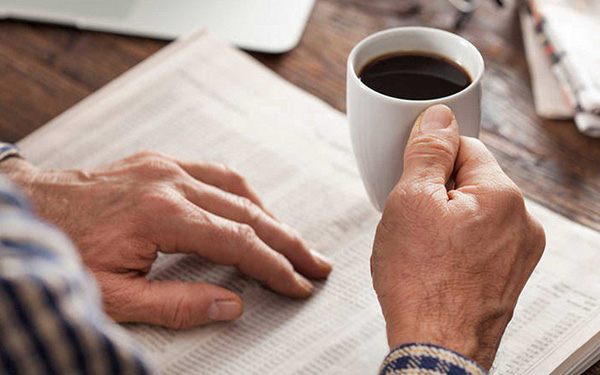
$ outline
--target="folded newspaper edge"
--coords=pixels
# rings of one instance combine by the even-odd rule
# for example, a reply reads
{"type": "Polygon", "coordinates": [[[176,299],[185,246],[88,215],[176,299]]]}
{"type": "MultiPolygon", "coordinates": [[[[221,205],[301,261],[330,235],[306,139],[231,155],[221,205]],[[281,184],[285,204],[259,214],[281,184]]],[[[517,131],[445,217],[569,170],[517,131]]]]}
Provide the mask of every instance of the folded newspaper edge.
{"type": "MultiPolygon", "coordinates": [[[[553,74],[558,83],[564,97],[574,114],[574,120],[578,129],[583,133],[592,137],[600,137],[600,90],[590,83],[586,73],[577,68],[577,64],[573,63],[572,58],[559,42],[560,38],[556,37],[557,32],[538,9],[535,0],[527,0],[524,7],[525,13],[532,21],[536,38],[540,46],[548,57],[553,74]]],[[[546,68],[541,63],[528,57],[528,62],[532,71],[546,68]]],[[[536,112],[544,105],[538,102],[541,100],[538,88],[534,88],[534,95],[536,95],[536,112]]],[[[561,110],[557,113],[552,113],[551,118],[565,118],[566,110],[561,110]]],[[[526,44],[526,50],[529,55],[533,53],[530,48],[526,44]]],[[[534,85],[541,85],[541,83],[532,80],[534,85]]],[[[523,29],[531,26],[523,24],[523,29]]],[[[522,15],[522,24],[526,21],[522,15]]],[[[545,113],[537,113],[543,116],[545,113]]]]}

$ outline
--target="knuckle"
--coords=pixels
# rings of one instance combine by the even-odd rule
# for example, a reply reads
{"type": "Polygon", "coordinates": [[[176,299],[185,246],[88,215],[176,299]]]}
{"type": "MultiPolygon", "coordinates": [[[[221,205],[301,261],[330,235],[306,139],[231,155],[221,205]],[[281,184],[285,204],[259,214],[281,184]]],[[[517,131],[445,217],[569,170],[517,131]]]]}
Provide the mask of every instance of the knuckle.
{"type": "Polygon", "coordinates": [[[420,184],[412,183],[400,182],[391,193],[390,198],[394,200],[401,201],[412,199],[420,196],[423,194],[423,190],[420,184]]]}
{"type": "Polygon", "coordinates": [[[423,208],[432,208],[436,205],[436,201],[434,198],[436,194],[436,187],[428,183],[411,181],[412,182],[400,182],[392,192],[388,198],[388,203],[386,206],[386,210],[392,211],[394,212],[398,210],[415,214],[419,213],[423,208]]]}
{"type": "Polygon", "coordinates": [[[251,222],[255,221],[259,217],[258,207],[249,199],[245,197],[235,196],[235,203],[241,210],[244,214],[246,216],[250,219],[251,222]]]}
{"type": "Polygon", "coordinates": [[[137,165],[137,172],[150,179],[157,180],[169,180],[182,175],[183,173],[180,167],[168,159],[157,157],[144,158],[141,163],[137,165]]]}
{"type": "Polygon", "coordinates": [[[496,173],[504,174],[500,168],[494,156],[480,139],[462,136],[460,143],[461,147],[459,152],[464,163],[468,163],[482,167],[487,166],[496,173]]]}
{"type": "Polygon", "coordinates": [[[448,140],[435,134],[423,134],[412,139],[410,147],[407,148],[405,157],[408,158],[428,156],[428,157],[437,158],[450,159],[454,160],[454,145],[448,140]]]}
{"type": "Polygon", "coordinates": [[[490,220],[489,215],[485,215],[485,211],[476,199],[465,199],[460,206],[460,217],[464,220],[469,220],[469,223],[473,224],[476,223],[481,223],[487,219],[490,220]]]}
{"type": "Polygon", "coordinates": [[[294,272],[293,267],[286,257],[280,253],[274,252],[273,255],[273,264],[271,267],[270,272],[268,277],[265,281],[268,283],[274,283],[280,280],[284,280],[291,277],[293,278],[293,274],[294,272]]]}
{"type": "Polygon", "coordinates": [[[505,185],[498,190],[504,200],[512,207],[520,208],[525,210],[525,203],[523,195],[521,191],[514,183],[510,183],[505,185]]]}
{"type": "Polygon", "coordinates": [[[535,243],[534,247],[534,251],[537,256],[541,257],[545,249],[546,245],[546,236],[544,228],[538,220],[532,217],[531,220],[532,222],[534,242],[535,243]]]}
{"type": "Polygon", "coordinates": [[[103,304],[106,311],[114,320],[119,321],[124,320],[131,312],[125,307],[130,306],[135,306],[135,291],[133,290],[123,283],[119,283],[105,277],[95,275],[98,279],[102,297],[103,304]]]}
{"type": "MultiPolygon", "coordinates": [[[[299,231],[292,227],[287,224],[280,222],[276,220],[273,220],[272,231],[270,234],[272,237],[276,237],[284,242],[286,248],[288,248],[291,250],[299,252],[306,252],[310,251],[307,245],[299,231]]],[[[271,220],[268,217],[267,220],[271,220]]]]}
{"type": "Polygon", "coordinates": [[[246,180],[238,170],[228,165],[222,165],[222,167],[225,173],[231,184],[235,186],[241,187],[245,187],[247,183],[246,184],[246,180]]]}
{"type": "Polygon", "coordinates": [[[256,240],[257,236],[256,232],[254,228],[247,224],[237,224],[234,228],[235,233],[235,237],[241,241],[246,242],[253,242],[256,240]]]}
{"type": "Polygon", "coordinates": [[[500,181],[490,182],[477,186],[472,192],[484,199],[485,202],[493,203],[495,205],[500,201],[507,212],[516,213],[525,213],[526,210],[524,197],[521,191],[516,184],[506,177],[500,181]]]}
{"type": "Polygon", "coordinates": [[[145,187],[141,192],[138,192],[138,195],[142,198],[142,202],[146,204],[154,205],[163,203],[168,200],[168,194],[167,189],[154,185],[145,187]]]}
{"type": "Polygon", "coordinates": [[[176,299],[175,305],[170,305],[164,304],[162,308],[161,315],[166,326],[173,329],[183,329],[192,326],[191,317],[193,312],[191,310],[189,304],[185,303],[184,297],[180,297],[176,299]]]}
{"type": "Polygon", "coordinates": [[[134,155],[134,158],[139,159],[144,159],[159,158],[166,159],[167,157],[164,153],[157,151],[152,150],[149,150],[145,151],[139,152],[134,155]]]}
{"type": "Polygon", "coordinates": [[[169,161],[165,159],[158,157],[153,157],[149,158],[146,158],[142,164],[142,166],[148,169],[155,170],[170,170],[174,168],[174,164],[169,161]]]}
{"type": "Polygon", "coordinates": [[[448,213],[448,209],[444,201],[439,199],[439,192],[432,188],[430,184],[411,183],[407,184],[400,184],[397,189],[393,191],[388,200],[377,229],[377,235],[382,239],[404,230],[403,228],[411,228],[415,229],[430,226],[434,227],[438,225],[440,221],[446,220],[448,213]]]}
{"type": "Polygon", "coordinates": [[[290,244],[292,248],[299,249],[306,249],[307,247],[299,232],[294,229],[291,228],[286,226],[286,231],[289,237],[290,244]]]}
{"type": "Polygon", "coordinates": [[[487,149],[483,142],[480,139],[471,137],[463,136],[460,137],[460,142],[469,144],[475,148],[483,149],[487,149]]]}
{"type": "Polygon", "coordinates": [[[179,207],[178,200],[176,196],[177,192],[174,190],[167,187],[155,184],[147,187],[140,193],[138,193],[140,203],[145,207],[153,209],[159,207],[162,213],[170,213],[167,211],[175,211],[176,208],[179,207]]]}

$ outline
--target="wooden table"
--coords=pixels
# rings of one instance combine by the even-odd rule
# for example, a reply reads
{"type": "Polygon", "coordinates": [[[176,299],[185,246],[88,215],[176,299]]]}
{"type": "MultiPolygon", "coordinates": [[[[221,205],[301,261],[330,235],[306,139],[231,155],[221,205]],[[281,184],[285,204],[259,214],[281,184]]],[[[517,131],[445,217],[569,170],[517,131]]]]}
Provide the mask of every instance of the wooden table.
{"type": "MultiPolygon", "coordinates": [[[[483,132],[482,139],[493,152],[506,172],[513,178],[529,197],[574,220],[600,231],[600,139],[589,138],[579,133],[571,121],[544,121],[535,115],[517,13],[517,4],[511,2],[503,9],[499,9],[487,1],[460,33],[475,44],[483,53],[486,63],[483,132]]],[[[84,31],[54,26],[7,21],[0,23],[0,140],[11,142],[17,141],[164,46],[166,42],[84,31]]],[[[385,28],[408,25],[424,25],[448,29],[452,27],[455,17],[454,11],[444,0],[318,0],[301,43],[295,50],[283,55],[251,54],[283,77],[341,110],[345,110],[345,62],[350,49],[363,37],[385,28]]],[[[600,375],[600,363],[585,374],[600,375]]]]}

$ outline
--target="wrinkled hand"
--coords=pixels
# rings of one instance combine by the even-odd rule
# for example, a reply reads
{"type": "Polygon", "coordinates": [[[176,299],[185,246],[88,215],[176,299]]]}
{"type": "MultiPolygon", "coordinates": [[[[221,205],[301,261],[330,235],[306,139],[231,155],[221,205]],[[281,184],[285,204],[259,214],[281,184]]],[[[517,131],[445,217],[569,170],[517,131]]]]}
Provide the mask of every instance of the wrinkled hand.
{"type": "Polygon", "coordinates": [[[114,163],[85,171],[42,171],[19,159],[8,160],[1,164],[11,177],[26,188],[40,216],[65,230],[78,247],[85,265],[93,272],[100,284],[106,311],[115,320],[121,322],[142,322],[176,328],[181,328],[204,324],[213,321],[227,321],[240,317],[243,303],[235,293],[216,286],[198,282],[150,281],[145,277],[160,252],[196,254],[218,264],[234,265],[242,272],[262,282],[276,292],[295,298],[304,298],[312,293],[312,284],[304,277],[325,278],[331,270],[331,265],[319,254],[310,250],[296,232],[276,219],[263,208],[259,199],[239,174],[220,164],[177,160],[157,153],[142,153],[114,163]]]}
{"type": "Polygon", "coordinates": [[[386,320],[389,345],[393,347],[408,343],[429,343],[449,348],[474,359],[487,369],[491,366],[501,337],[511,317],[519,295],[542,254],[545,244],[544,232],[539,223],[527,212],[522,195],[517,187],[503,172],[490,152],[475,138],[459,137],[456,121],[450,109],[444,106],[434,106],[427,110],[416,122],[405,152],[405,166],[403,176],[390,196],[376,234],[372,258],[373,282],[386,320]]]}

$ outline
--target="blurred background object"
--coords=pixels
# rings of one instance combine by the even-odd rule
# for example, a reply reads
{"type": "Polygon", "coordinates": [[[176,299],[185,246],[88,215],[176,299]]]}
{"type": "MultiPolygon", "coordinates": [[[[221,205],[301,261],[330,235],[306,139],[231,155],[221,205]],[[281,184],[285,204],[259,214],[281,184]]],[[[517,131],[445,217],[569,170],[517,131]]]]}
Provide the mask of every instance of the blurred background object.
{"type": "MultiPolygon", "coordinates": [[[[523,34],[523,39],[531,76],[536,113],[544,118],[553,119],[573,119],[579,131],[590,137],[600,137],[600,0],[521,0],[519,17],[523,34]]],[[[483,0],[447,0],[458,12],[454,25],[454,30],[461,30],[481,5],[483,0]]],[[[498,6],[503,7],[505,3],[501,0],[493,0],[498,6]]]]}
{"type": "Polygon", "coordinates": [[[521,8],[520,16],[523,32],[526,51],[531,74],[536,111],[540,116],[553,119],[573,118],[580,132],[592,137],[600,137],[600,0],[527,0],[521,8]]]}
{"type": "MultiPolygon", "coordinates": [[[[459,12],[458,16],[454,24],[454,28],[458,29],[462,28],[469,19],[473,13],[479,6],[482,0],[448,0],[459,12]]],[[[503,0],[493,0],[499,7],[503,7],[504,3],[503,0]]]]}
{"type": "Polygon", "coordinates": [[[0,0],[0,18],[23,19],[62,24],[84,29],[98,30],[170,40],[202,28],[207,28],[220,37],[246,49],[272,53],[280,53],[288,51],[297,45],[301,37],[315,0],[179,0],[175,1],[153,0],[0,0]]]}

